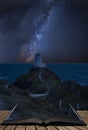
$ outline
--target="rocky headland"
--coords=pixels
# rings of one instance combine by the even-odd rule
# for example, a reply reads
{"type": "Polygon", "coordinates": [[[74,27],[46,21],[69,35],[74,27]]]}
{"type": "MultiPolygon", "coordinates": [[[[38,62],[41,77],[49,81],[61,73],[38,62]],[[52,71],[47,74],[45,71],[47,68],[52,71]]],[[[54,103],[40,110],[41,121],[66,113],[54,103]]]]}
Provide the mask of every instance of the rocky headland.
{"type": "Polygon", "coordinates": [[[40,109],[40,111],[46,112],[46,113],[51,111],[52,114],[52,112],[56,113],[59,106],[59,103],[67,103],[73,105],[75,108],[80,109],[88,109],[88,85],[84,86],[83,86],[79,84],[74,81],[69,80],[67,81],[63,81],[53,72],[46,67],[44,68],[32,67],[29,72],[24,74],[17,78],[15,82],[11,84],[8,81],[4,80],[0,80],[0,109],[12,109],[15,104],[19,103],[25,103],[29,104],[31,110],[35,110],[36,111],[40,109]]]}

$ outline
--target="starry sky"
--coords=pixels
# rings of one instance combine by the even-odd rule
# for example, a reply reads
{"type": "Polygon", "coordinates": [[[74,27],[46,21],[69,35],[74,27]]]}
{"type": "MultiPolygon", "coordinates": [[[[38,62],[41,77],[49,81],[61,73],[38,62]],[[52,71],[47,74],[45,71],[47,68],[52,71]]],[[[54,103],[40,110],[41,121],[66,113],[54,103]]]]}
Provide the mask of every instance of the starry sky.
{"type": "Polygon", "coordinates": [[[42,55],[43,59],[44,62],[51,63],[88,63],[88,1],[86,0],[18,0],[1,0],[0,3],[0,63],[29,63],[33,62],[34,57],[36,53],[40,53],[42,55]]]}

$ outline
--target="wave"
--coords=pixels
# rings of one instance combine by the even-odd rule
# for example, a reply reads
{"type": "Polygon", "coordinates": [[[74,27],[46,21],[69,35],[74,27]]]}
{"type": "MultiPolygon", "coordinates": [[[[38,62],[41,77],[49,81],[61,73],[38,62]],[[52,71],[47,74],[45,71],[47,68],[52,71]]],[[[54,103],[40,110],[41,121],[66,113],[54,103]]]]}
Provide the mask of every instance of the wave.
{"type": "Polygon", "coordinates": [[[0,77],[0,79],[8,79],[8,77],[0,77]]]}

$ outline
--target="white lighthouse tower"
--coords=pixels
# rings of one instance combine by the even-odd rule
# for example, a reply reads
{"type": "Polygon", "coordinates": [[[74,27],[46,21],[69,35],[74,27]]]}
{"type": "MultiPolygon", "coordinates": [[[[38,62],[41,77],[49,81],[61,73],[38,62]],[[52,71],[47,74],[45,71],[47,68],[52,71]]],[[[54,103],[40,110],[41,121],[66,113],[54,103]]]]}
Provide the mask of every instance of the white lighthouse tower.
{"type": "Polygon", "coordinates": [[[42,58],[40,54],[38,53],[35,55],[34,66],[35,67],[43,68],[46,67],[46,64],[42,62],[42,58]]]}

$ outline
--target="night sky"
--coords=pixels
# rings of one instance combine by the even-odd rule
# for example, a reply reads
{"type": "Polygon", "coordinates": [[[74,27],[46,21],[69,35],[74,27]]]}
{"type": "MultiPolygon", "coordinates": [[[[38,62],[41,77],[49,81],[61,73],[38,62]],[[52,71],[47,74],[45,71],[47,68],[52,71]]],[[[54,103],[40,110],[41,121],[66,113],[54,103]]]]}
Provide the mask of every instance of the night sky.
{"type": "Polygon", "coordinates": [[[73,63],[71,62],[81,63],[88,62],[88,0],[1,0],[0,3],[0,63],[31,63],[33,60],[35,54],[40,52],[45,62],[61,63],[62,62],[69,63],[67,62],[73,63]]]}

